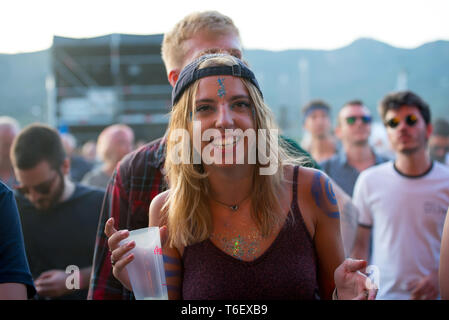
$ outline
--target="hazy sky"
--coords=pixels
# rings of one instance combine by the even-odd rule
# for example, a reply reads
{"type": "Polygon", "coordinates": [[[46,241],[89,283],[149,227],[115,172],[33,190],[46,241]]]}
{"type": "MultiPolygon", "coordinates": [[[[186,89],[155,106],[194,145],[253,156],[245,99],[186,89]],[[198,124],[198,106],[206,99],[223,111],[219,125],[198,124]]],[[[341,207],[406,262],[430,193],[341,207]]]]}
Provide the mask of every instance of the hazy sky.
{"type": "Polygon", "coordinates": [[[311,48],[316,49],[334,49],[348,44],[359,37],[368,37],[377,39],[398,47],[412,48],[427,42],[440,39],[449,41],[449,0],[379,0],[375,1],[355,0],[270,0],[182,0],[37,0],[0,0],[0,53],[11,53],[35,51],[51,47],[53,35],[81,38],[113,33],[146,34],[163,33],[168,30],[178,21],[187,14],[194,11],[217,10],[230,16],[240,30],[245,47],[274,50],[311,48]]]}

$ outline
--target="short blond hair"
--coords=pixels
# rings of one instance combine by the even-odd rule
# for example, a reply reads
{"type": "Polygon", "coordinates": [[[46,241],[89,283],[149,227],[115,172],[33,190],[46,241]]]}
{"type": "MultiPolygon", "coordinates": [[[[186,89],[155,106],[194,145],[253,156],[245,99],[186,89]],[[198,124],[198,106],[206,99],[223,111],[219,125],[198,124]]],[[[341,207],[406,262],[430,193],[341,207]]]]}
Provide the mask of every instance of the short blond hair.
{"type": "Polygon", "coordinates": [[[216,11],[205,11],[203,12],[195,12],[190,14],[185,17],[174,26],[173,29],[165,34],[162,44],[161,52],[167,73],[174,69],[182,69],[186,53],[185,41],[191,38],[197,33],[202,32],[217,34],[221,35],[226,34],[234,34],[240,39],[239,32],[232,19],[216,11]]]}

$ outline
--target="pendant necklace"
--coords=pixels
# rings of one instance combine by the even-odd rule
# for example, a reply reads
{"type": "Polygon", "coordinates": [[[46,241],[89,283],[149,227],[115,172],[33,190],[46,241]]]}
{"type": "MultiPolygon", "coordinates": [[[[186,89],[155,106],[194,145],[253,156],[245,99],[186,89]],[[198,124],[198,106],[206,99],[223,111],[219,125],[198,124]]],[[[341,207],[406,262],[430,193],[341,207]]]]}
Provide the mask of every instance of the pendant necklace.
{"type": "Polygon", "coordinates": [[[217,200],[212,197],[211,198],[212,200],[225,207],[229,209],[234,212],[238,211],[241,205],[250,197],[251,193],[242,200],[239,203],[230,205],[224,203],[217,200]]]}

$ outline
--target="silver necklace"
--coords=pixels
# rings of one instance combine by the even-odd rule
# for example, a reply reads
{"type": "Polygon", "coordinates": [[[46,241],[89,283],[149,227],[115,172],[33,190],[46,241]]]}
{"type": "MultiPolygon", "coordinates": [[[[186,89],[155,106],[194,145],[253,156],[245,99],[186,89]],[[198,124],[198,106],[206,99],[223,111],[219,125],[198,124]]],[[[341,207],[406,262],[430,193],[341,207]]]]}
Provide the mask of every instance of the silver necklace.
{"type": "Polygon", "coordinates": [[[229,205],[224,203],[217,200],[212,197],[211,198],[212,200],[225,207],[229,209],[234,212],[238,211],[240,207],[244,202],[245,201],[249,198],[251,194],[249,194],[249,195],[239,202],[240,203],[229,205]]]}

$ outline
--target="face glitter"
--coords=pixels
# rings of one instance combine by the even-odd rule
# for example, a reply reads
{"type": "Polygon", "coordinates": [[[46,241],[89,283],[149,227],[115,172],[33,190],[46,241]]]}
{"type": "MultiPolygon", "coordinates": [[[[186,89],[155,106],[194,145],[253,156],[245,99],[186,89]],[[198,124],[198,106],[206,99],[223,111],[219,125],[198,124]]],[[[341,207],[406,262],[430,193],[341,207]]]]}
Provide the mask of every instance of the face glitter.
{"type": "Polygon", "coordinates": [[[226,95],[226,90],[224,84],[224,82],[225,78],[218,78],[219,90],[218,88],[217,95],[222,98],[223,97],[226,95]]]}

